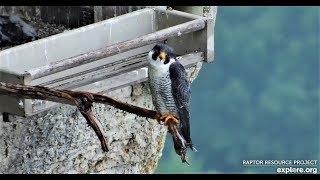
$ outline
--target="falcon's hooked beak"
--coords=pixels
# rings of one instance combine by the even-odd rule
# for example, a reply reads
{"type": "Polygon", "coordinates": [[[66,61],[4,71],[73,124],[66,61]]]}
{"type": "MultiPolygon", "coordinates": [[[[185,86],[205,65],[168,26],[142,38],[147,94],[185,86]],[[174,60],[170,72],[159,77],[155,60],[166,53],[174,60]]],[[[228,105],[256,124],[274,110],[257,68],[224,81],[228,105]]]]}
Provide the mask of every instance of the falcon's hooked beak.
{"type": "Polygon", "coordinates": [[[165,52],[161,52],[159,55],[160,59],[162,60],[166,59],[167,54],[165,52]]]}

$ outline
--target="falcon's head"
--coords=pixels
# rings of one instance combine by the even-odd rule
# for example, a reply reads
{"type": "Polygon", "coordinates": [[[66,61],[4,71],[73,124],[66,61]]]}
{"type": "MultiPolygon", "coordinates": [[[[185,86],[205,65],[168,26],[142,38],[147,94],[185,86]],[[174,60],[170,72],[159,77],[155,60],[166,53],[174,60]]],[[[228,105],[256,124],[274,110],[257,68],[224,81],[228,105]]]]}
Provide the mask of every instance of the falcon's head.
{"type": "Polygon", "coordinates": [[[164,69],[169,69],[169,67],[172,63],[176,61],[176,55],[175,55],[173,50],[170,46],[163,44],[158,44],[149,52],[148,57],[149,63],[154,67],[164,69]]]}

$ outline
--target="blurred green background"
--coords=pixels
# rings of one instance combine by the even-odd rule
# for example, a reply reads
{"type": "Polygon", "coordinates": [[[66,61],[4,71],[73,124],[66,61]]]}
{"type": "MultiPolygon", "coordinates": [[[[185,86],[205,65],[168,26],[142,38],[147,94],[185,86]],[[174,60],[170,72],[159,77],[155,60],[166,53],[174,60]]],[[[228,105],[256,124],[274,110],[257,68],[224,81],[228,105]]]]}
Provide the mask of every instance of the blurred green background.
{"type": "Polygon", "coordinates": [[[276,173],[276,167],[247,167],[242,165],[242,160],[257,159],[281,159],[316,159],[320,162],[319,141],[319,100],[320,96],[319,83],[319,72],[320,12],[319,7],[243,7],[219,6],[217,16],[215,31],[215,58],[213,63],[204,65],[198,77],[192,84],[191,125],[191,133],[197,152],[188,151],[190,166],[181,163],[180,158],[174,152],[171,137],[168,133],[164,150],[155,173],[276,173]]]}

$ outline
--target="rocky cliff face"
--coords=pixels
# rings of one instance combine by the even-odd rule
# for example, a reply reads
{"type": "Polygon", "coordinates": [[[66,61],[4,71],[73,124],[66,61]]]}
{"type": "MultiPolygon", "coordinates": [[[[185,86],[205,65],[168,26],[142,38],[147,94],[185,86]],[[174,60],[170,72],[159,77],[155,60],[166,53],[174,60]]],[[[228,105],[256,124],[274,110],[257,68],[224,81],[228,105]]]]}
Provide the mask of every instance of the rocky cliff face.
{"type": "MultiPolygon", "coordinates": [[[[94,112],[96,116],[102,124],[107,136],[110,150],[109,152],[102,152],[100,142],[92,128],[87,123],[76,107],[65,105],[51,109],[31,117],[23,118],[17,117],[11,118],[11,122],[3,122],[0,116],[0,173],[153,173],[161,156],[167,131],[166,127],[158,124],[155,120],[143,118],[114,108],[103,104],[94,104],[94,112]]],[[[148,84],[145,82],[113,91],[106,95],[134,105],[150,109],[153,109],[148,84]]],[[[192,83],[201,68],[202,61],[195,66],[187,70],[192,83]]]]}

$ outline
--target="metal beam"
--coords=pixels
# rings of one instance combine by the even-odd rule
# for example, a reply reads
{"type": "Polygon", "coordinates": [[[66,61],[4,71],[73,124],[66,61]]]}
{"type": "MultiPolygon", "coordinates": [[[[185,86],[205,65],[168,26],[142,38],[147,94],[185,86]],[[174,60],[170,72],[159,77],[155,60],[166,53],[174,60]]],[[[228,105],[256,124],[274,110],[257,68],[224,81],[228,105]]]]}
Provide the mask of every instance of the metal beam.
{"type": "MultiPolygon", "coordinates": [[[[75,83],[71,82],[67,84],[60,86],[53,85],[48,87],[59,89],[64,89],[72,87],[73,90],[82,91],[87,91],[95,93],[106,93],[118,89],[138,83],[147,81],[147,70],[146,66],[147,61],[138,63],[144,68],[139,68],[137,67],[125,73],[123,72],[117,75],[113,74],[111,77],[103,79],[99,81],[95,80],[97,82],[78,87],[80,82],[77,82],[77,79],[75,79],[75,83]]],[[[49,101],[37,100],[32,100],[33,107],[31,111],[26,111],[26,116],[30,116],[42,112],[51,108],[58,106],[62,104],[49,101]]],[[[204,60],[204,52],[196,52],[194,53],[188,54],[178,57],[179,60],[185,68],[189,68],[204,60]]],[[[80,79],[86,78],[89,82],[91,78],[96,78],[94,77],[84,77],[87,75],[83,75],[78,77],[80,79]]],[[[136,59],[146,59],[147,55],[142,56],[136,59]]]]}
{"type": "Polygon", "coordinates": [[[172,38],[168,39],[168,44],[174,47],[175,52],[184,52],[184,48],[183,50],[184,45],[187,45],[189,52],[197,50],[205,52],[205,62],[213,62],[214,58],[214,37],[215,25],[217,10],[217,6],[173,6],[172,8],[179,11],[172,10],[170,11],[166,11],[165,16],[167,16],[170,18],[163,18],[157,24],[161,26],[166,25],[166,23],[176,23],[180,21],[183,21],[186,17],[194,19],[194,18],[198,19],[201,18],[206,19],[206,26],[205,30],[196,32],[191,34],[187,34],[183,36],[182,35],[178,41],[176,38],[172,38]],[[207,40],[202,40],[205,38],[207,40]]]}
{"type": "Polygon", "coordinates": [[[133,49],[154,43],[160,41],[167,39],[169,37],[173,37],[178,36],[203,29],[206,23],[204,19],[197,19],[192,21],[171,27],[152,33],[135,38],[134,39],[122,42],[93,51],[75,56],[73,57],[61,60],[42,67],[33,69],[28,71],[30,74],[32,79],[36,79],[52,74],[63,71],[68,69],[95,61],[104,58],[133,49]]]}

